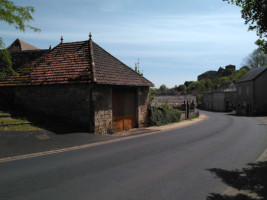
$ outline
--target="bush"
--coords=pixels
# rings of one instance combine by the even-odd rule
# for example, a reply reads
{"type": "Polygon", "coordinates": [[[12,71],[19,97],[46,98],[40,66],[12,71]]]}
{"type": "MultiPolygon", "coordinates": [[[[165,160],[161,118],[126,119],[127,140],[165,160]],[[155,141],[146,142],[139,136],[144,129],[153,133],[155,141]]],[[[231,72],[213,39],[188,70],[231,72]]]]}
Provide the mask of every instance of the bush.
{"type": "Polygon", "coordinates": [[[182,112],[178,110],[173,108],[167,104],[163,104],[165,105],[157,106],[149,106],[149,125],[154,126],[159,126],[163,125],[180,121],[181,113],[182,112]]]}

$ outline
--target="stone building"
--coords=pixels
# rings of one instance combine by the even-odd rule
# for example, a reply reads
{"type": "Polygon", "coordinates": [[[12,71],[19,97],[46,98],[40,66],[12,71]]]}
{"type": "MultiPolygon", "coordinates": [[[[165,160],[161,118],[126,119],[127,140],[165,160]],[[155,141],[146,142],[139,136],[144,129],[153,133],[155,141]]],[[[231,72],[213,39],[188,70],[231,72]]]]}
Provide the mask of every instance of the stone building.
{"type": "MultiPolygon", "coordinates": [[[[18,38],[8,47],[7,48],[7,49],[10,53],[12,61],[12,66],[14,70],[16,70],[20,67],[21,67],[39,57],[45,53],[45,52],[49,50],[45,49],[40,49],[18,38]]],[[[1,64],[1,59],[0,61],[0,66],[1,64]]]]}
{"type": "Polygon", "coordinates": [[[18,70],[19,76],[11,75],[0,82],[0,95],[2,104],[8,104],[41,115],[58,117],[80,126],[91,132],[103,133],[126,130],[137,127],[143,127],[147,125],[147,117],[148,95],[149,87],[154,84],[140,75],[107,52],[97,44],[93,42],[90,35],[89,40],[79,42],[63,43],[63,40],[54,48],[47,51],[39,57],[26,64],[18,70]]]}
{"type": "Polygon", "coordinates": [[[204,110],[214,111],[221,112],[227,112],[232,110],[235,109],[236,95],[236,87],[234,82],[229,82],[225,83],[222,83],[222,84],[219,89],[209,92],[204,93],[203,95],[202,102],[202,106],[204,110]]]}
{"type": "Polygon", "coordinates": [[[217,71],[209,70],[211,71],[208,71],[198,76],[198,81],[202,80],[203,79],[211,79],[215,77],[217,73],[217,71]]]}
{"type": "Polygon", "coordinates": [[[234,73],[236,67],[234,66],[236,65],[232,65],[230,64],[226,66],[225,65],[225,69],[222,67],[219,68],[218,71],[214,71],[212,70],[205,72],[198,76],[198,81],[202,80],[213,79],[217,77],[229,76],[230,75],[233,73],[234,73]]]}
{"type": "Polygon", "coordinates": [[[267,113],[267,65],[262,67],[252,69],[236,82],[237,91],[236,92],[236,96],[237,106],[236,110],[237,114],[244,115],[266,115],[267,113]]]}

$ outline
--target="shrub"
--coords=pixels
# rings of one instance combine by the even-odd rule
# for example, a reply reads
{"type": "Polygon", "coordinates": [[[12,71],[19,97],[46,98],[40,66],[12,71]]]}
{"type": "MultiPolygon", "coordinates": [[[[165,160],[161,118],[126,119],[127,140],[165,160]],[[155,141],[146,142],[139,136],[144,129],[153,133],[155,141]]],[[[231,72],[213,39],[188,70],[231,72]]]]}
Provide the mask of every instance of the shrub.
{"type": "Polygon", "coordinates": [[[177,109],[172,108],[170,105],[166,104],[163,105],[159,106],[149,106],[149,125],[154,126],[159,126],[163,125],[180,121],[181,113],[182,112],[177,109]]]}

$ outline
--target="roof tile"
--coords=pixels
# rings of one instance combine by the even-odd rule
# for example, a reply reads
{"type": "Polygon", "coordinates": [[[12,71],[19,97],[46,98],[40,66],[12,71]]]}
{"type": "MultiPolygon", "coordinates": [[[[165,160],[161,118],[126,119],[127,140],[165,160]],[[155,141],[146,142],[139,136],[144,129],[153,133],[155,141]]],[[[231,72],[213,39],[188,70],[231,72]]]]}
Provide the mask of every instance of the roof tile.
{"type": "Polygon", "coordinates": [[[153,86],[153,83],[152,83],[114,57],[91,40],[87,41],[67,43],[62,43],[50,50],[34,61],[27,64],[18,70],[19,76],[12,75],[0,82],[0,86],[29,85],[56,84],[81,83],[90,83],[95,82],[98,84],[125,85],[138,86],[153,86]],[[94,77],[92,77],[92,63],[95,63],[95,72],[94,77]],[[91,45],[92,51],[89,51],[91,45]],[[95,81],[91,80],[95,77],[95,81]]]}

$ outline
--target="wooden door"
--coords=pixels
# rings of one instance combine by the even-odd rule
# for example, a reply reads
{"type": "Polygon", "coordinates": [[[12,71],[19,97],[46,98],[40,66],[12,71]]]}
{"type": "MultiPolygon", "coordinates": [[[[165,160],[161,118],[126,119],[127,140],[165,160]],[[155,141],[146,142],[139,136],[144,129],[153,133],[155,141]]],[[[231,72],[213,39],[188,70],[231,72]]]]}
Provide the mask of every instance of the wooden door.
{"type": "Polygon", "coordinates": [[[136,105],[135,101],[136,101],[135,89],[121,88],[114,88],[112,94],[112,100],[113,120],[116,131],[128,130],[136,127],[136,105]]]}

